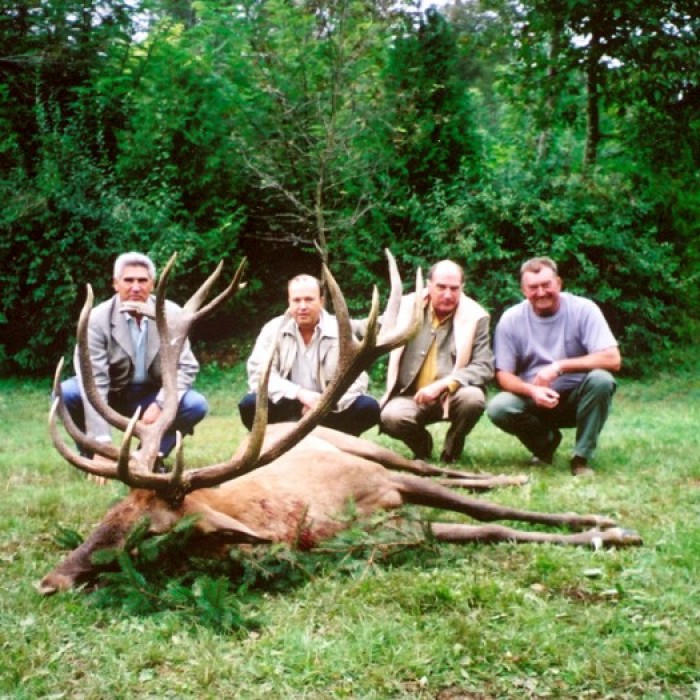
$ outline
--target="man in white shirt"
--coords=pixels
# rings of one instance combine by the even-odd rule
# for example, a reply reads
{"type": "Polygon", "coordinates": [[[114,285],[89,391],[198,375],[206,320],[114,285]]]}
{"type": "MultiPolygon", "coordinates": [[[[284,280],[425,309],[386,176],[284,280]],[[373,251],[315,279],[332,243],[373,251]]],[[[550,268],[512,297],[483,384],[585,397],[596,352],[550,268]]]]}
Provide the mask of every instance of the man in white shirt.
{"type": "MultiPolygon", "coordinates": [[[[286,313],[269,321],[261,330],[247,364],[249,392],[239,403],[239,412],[243,423],[250,431],[253,422],[259,381],[267,359],[274,345],[274,358],[268,385],[268,422],[273,423],[298,420],[316,405],[322,393],[336,372],[339,342],[337,320],[325,310],[320,280],[310,275],[298,275],[288,282],[288,309],[286,313]]],[[[322,425],[357,436],[378,423],[379,417],[379,403],[368,393],[368,376],[364,371],[339,400],[331,412],[321,421],[322,425]]]]}

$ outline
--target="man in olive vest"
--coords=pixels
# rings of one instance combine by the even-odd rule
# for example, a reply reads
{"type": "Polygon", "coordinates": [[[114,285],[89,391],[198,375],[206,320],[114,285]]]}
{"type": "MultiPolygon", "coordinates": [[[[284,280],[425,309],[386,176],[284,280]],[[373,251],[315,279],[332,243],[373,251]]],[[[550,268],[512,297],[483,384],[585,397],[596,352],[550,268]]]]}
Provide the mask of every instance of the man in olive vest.
{"type": "MultiPolygon", "coordinates": [[[[427,425],[443,420],[450,422],[440,460],[451,464],[460,458],[466,437],[476,424],[485,409],[485,386],[493,377],[493,361],[489,336],[489,314],[477,303],[463,293],[464,274],[462,268],[452,260],[442,260],[434,265],[428,273],[422,324],[416,336],[406,345],[393,351],[390,356],[387,374],[387,390],[380,403],[382,407],[380,421],[381,431],[404,442],[413,451],[415,459],[429,459],[432,453],[433,441],[427,425]]],[[[399,319],[413,311],[415,296],[411,294],[403,297],[399,319]]]]}

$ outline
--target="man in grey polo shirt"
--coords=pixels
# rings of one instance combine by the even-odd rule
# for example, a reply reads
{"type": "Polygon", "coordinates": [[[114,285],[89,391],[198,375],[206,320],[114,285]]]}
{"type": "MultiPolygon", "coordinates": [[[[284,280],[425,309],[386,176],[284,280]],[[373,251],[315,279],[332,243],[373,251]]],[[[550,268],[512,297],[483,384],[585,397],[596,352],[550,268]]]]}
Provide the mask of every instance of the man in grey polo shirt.
{"type": "Polygon", "coordinates": [[[496,327],[494,341],[496,380],[503,391],[492,398],[487,407],[487,414],[494,424],[517,437],[532,454],[532,464],[551,464],[562,437],[560,427],[576,427],[576,439],[570,466],[575,477],[594,473],[589,464],[609,413],[616,384],[611,372],[620,370],[621,358],[617,343],[599,307],[591,300],[562,291],[562,282],[555,262],[547,257],[537,257],[524,262],[520,272],[521,287],[525,300],[505,311],[496,327]]]}

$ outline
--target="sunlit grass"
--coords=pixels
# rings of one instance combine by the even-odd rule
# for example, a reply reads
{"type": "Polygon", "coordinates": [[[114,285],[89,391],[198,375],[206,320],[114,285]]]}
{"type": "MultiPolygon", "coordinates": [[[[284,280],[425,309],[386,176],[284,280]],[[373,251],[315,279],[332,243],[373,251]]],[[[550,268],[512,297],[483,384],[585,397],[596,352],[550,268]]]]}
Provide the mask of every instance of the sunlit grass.
{"type": "MultiPolygon", "coordinates": [[[[248,634],[223,634],[174,611],[139,618],[111,608],[96,608],[82,591],[42,599],[33,586],[63,556],[54,541],[58,525],[87,533],[125,488],[117,483],[98,488],[61,460],[50,445],[46,425],[50,382],[7,380],[0,381],[0,417],[5,433],[0,445],[0,646],[0,698],[393,698],[697,698],[700,686],[697,589],[700,578],[700,379],[696,368],[654,380],[622,382],[595,461],[596,478],[578,481],[569,477],[567,456],[573,440],[569,430],[553,467],[531,472],[532,480],[525,488],[501,490],[488,498],[528,508],[609,513],[644,536],[644,548],[613,551],[506,545],[490,547],[439,546],[376,561],[365,560],[341,574],[321,567],[310,580],[269,591],[262,589],[245,601],[246,613],[260,617],[263,627],[248,634]]],[[[196,467],[229,456],[242,436],[235,404],[244,391],[242,368],[205,371],[198,386],[210,399],[211,414],[187,443],[188,463],[196,467]]],[[[466,468],[508,473],[529,472],[525,450],[483,418],[468,441],[463,461],[466,468]]],[[[372,430],[369,437],[402,451],[398,444],[372,430]]]]}

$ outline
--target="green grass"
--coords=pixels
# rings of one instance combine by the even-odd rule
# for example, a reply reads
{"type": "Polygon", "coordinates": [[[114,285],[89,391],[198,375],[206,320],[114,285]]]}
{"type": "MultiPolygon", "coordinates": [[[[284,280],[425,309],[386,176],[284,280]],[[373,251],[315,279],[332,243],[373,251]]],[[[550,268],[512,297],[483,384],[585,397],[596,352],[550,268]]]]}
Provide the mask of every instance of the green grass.
{"type": "MultiPolygon", "coordinates": [[[[621,383],[595,464],[598,476],[588,481],[569,477],[566,458],[573,439],[568,430],[553,467],[534,472],[527,487],[493,492],[488,498],[528,508],[598,512],[611,515],[643,534],[645,546],[636,550],[603,551],[545,546],[428,546],[384,557],[369,549],[342,568],[331,553],[315,553],[319,564],[306,579],[284,575],[271,586],[251,590],[240,600],[244,615],[262,622],[255,631],[223,633],[178,609],[138,617],[117,606],[99,607],[90,595],[78,591],[42,599],[33,586],[63,555],[55,540],[59,525],[86,534],[125,489],[117,483],[98,488],[57,457],[46,430],[49,381],[0,380],[0,490],[0,697],[5,698],[413,698],[468,699],[533,698],[698,698],[700,694],[700,618],[698,599],[700,572],[700,382],[697,365],[673,375],[621,383]]],[[[231,370],[206,369],[198,385],[210,398],[211,414],[187,445],[188,462],[194,467],[228,456],[242,435],[235,404],[243,389],[241,367],[231,370]]],[[[506,473],[527,472],[525,451],[483,418],[468,441],[463,461],[466,467],[506,473]]],[[[370,437],[400,449],[399,445],[373,432],[370,437]]]]}

